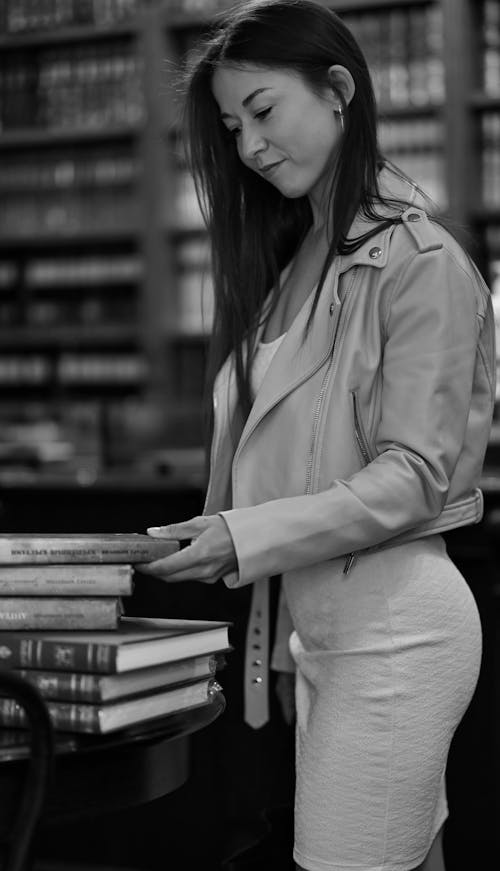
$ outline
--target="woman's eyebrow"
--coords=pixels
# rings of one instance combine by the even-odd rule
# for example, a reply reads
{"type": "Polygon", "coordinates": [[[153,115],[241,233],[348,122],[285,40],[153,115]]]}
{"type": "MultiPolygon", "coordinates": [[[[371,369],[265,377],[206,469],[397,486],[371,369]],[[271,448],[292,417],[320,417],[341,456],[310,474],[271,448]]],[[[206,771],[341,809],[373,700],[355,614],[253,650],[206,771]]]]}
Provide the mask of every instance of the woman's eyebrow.
{"type": "MultiPolygon", "coordinates": [[[[267,87],[262,87],[257,89],[243,99],[242,103],[243,107],[247,107],[255,97],[264,92],[271,89],[267,87]]],[[[221,119],[233,117],[229,113],[221,113],[221,119]]]]}

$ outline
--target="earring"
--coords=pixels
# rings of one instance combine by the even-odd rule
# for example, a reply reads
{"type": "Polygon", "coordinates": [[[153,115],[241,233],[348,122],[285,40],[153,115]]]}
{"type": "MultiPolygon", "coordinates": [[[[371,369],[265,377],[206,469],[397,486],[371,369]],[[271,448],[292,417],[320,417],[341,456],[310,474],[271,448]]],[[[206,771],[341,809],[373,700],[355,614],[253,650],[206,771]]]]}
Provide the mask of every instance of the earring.
{"type": "Polygon", "coordinates": [[[342,132],[343,134],[345,131],[345,126],[344,115],[343,110],[341,105],[339,105],[338,109],[335,111],[338,113],[342,132]]]}

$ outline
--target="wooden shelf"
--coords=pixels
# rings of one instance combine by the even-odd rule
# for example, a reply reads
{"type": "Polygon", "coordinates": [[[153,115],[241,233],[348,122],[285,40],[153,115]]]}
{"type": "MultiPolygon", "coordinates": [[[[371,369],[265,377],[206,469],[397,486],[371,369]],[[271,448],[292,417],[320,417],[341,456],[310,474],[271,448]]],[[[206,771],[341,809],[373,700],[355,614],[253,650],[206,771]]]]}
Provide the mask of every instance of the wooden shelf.
{"type": "Polygon", "coordinates": [[[25,469],[21,472],[17,469],[13,472],[7,468],[0,468],[0,486],[15,489],[26,489],[86,490],[90,489],[98,493],[113,491],[139,492],[144,493],[161,491],[167,493],[172,490],[203,487],[205,483],[202,449],[196,448],[180,450],[165,451],[165,458],[158,457],[158,463],[146,469],[127,466],[98,471],[91,477],[70,469],[63,469],[56,471],[52,468],[35,470],[25,469]],[[161,464],[164,468],[171,466],[173,471],[157,470],[161,464]]]}
{"type": "Polygon", "coordinates": [[[138,22],[131,22],[110,26],[78,25],[56,28],[44,31],[27,31],[7,34],[0,36],[0,51],[13,51],[33,47],[43,47],[57,45],[112,40],[137,37],[140,31],[138,22]]]}
{"type": "Polygon", "coordinates": [[[473,208],[470,212],[470,220],[479,223],[500,223],[500,206],[497,208],[480,207],[473,208]]]}
{"type": "MultiPolygon", "coordinates": [[[[317,0],[319,4],[333,9],[340,14],[370,12],[376,10],[378,11],[397,7],[430,5],[437,0],[336,0],[317,0]]],[[[205,13],[195,12],[191,13],[178,10],[170,10],[166,7],[163,11],[164,26],[172,30],[193,29],[204,28],[213,24],[216,14],[224,14],[224,8],[216,9],[205,13]]]]}
{"type": "Polygon", "coordinates": [[[414,119],[439,116],[442,112],[444,107],[439,104],[432,104],[428,104],[416,106],[417,105],[395,106],[396,105],[379,106],[378,111],[379,120],[383,120],[414,119]]]}
{"type": "Polygon", "coordinates": [[[120,125],[122,126],[86,128],[41,130],[37,129],[15,130],[4,131],[0,135],[0,149],[34,148],[92,142],[107,142],[120,139],[125,140],[134,138],[139,136],[142,130],[142,125],[120,125]]]}
{"type": "Polygon", "coordinates": [[[488,95],[483,92],[477,91],[472,94],[469,99],[469,104],[472,109],[479,111],[491,109],[492,110],[496,110],[500,109],[500,94],[497,96],[488,95]]]}
{"type": "Polygon", "coordinates": [[[0,250],[13,249],[27,249],[32,248],[36,250],[57,247],[62,248],[81,247],[131,243],[137,242],[140,237],[140,232],[138,228],[128,228],[113,230],[96,228],[90,232],[68,233],[45,233],[37,235],[15,236],[0,236],[0,250]]]}
{"type": "Polygon", "coordinates": [[[137,330],[132,327],[97,324],[92,326],[81,327],[75,326],[46,326],[38,328],[31,326],[24,326],[0,327],[0,348],[5,349],[30,349],[66,346],[91,348],[104,346],[111,347],[136,344],[138,340],[137,330]]]}
{"type": "Polygon", "coordinates": [[[204,345],[208,343],[209,339],[209,335],[206,333],[190,333],[179,331],[168,333],[167,337],[169,341],[176,345],[185,345],[189,344],[194,345],[204,345]]]}
{"type": "Polygon", "coordinates": [[[370,12],[375,10],[379,11],[396,7],[398,8],[412,6],[412,7],[419,6],[430,5],[437,0],[336,0],[318,0],[323,5],[332,8],[339,14],[354,13],[370,12]]]}
{"type": "Polygon", "coordinates": [[[9,400],[20,399],[20,392],[22,392],[22,401],[41,400],[52,401],[56,398],[66,397],[70,396],[77,401],[86,398],[108,399],[112,397],[135,396],[144,390],[146,379],[134,379],[118,382],[104,378],[99,380],[72,382],[65,382],[51,378],[38,383],[33,383],[28,381],[8,382],[0,381],[0,390],[9,400]]]}
{"type": "Polygon", "coordinates": [[[169,226],[165,228],[165,234],[172,239],[180,239],[189,237],[204,236],[208,234],[205,226],[200,224],[199,226],[194,226],[190,227],[186,226],[169,226]]]}

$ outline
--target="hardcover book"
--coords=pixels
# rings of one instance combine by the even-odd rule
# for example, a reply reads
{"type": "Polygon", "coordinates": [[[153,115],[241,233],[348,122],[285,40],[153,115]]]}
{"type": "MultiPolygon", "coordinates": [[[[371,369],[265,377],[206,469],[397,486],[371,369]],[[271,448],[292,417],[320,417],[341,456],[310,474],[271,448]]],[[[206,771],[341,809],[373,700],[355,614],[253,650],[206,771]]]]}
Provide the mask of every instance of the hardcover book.
{"type": "Polygon", "coordinates": [[[117,629],[111,632],[46,631],[42,632],[0,632],[0,666],[10,667],[112,674],[183,659],[197,655],[229,650],[229,622],[121,617],[117,629]]]}
{"type": "Polygon", "coordinates": [[[179,548],[179,542],[154,538],[146,534],[132,533],[99,533],[77,534],[63,533],[29,534],[1,533],[0,538],[0,565],[27,564],[103,563],[133,563],[150,562],[176,552],[179,548]]]}
{"type": "MultiPolygon", "coordinates": [[[[209,703],[221,688],[212,677],[207,677],[193,683],[170,688],[166,690],[110,702],[104,705],[47,701],[47,706],[50,718],[55,729],[63,731],[98,734],[103,734],[128,726],[209,703]]],[[[13,699],[0,696],[0,725],[8,727],[24,727],[27,723],[24,709],[13,699]]]]}
{"type": "Polygon", "coordinates": [[[106,702],[116,699],[160,689],[177,684],[190,682],[213,675],[225,666],[224,654],[205,654],[176,662],[134,670],[111,675],[30,669],[15,669],[16,673],[35,686],[44,698],[62,701],[85,702],[106,702]]]}
{"type": "Polygon", "coordinates": [[[124,596],[131,595],[133,591],[133,570],[131,564],[74,564],[44,565],[0,565],[0,595],[19,596],[124,596]]]}
{"type": "Polygon", "coordinates": [[[39,630],[111,630],[116,629],[122,610],[120,597],[41,597],[1,596],[0,601],[0,631],[39,630]]]}

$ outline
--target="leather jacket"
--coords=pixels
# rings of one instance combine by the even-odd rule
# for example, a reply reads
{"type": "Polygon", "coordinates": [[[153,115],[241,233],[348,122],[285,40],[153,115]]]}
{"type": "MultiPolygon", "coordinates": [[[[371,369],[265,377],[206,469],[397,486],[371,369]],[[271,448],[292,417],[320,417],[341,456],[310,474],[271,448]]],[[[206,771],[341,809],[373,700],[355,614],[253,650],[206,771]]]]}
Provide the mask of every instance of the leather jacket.
{"type": "MultiPolygon", "coordinates": [[[[224,579],[228,586],[239,586],[279,574],[307,584],[315,572],[327,571],[328,559],[345,557],[345,570],[365,551],[448,530],[481,520],[483,507],[479,481],[488,440],[495,398],[494,322],[490,294],[477,269],[448,232],[430,220],[424,210],[413,205],[401,213],[400,222],[382,230],[353,253],[335,258],[324,285],[309,333],[303,335],[313,296],[307,299],[274,356],[242,432],[238,432],[234,414],[236,391],[231,357],[222,367],[214,388],[215,419],[210,478],[204,514],[221,513],[230,529],[238,560],[238,572],[224,579]]],[[[385,169],[384,182],[394,194],[412,202],[409,183],[385,169]]],[[[348,235],[353,238],[374,226],[358,214],[348,235]]]]}

